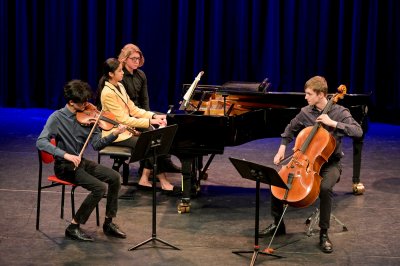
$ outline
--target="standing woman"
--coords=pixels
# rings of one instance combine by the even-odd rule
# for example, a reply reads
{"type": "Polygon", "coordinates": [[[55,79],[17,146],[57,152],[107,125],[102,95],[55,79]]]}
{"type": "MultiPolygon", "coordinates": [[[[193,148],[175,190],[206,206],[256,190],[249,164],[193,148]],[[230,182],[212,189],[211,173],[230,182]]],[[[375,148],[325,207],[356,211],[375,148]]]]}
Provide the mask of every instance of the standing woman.
{"type": "MultiPolygon", "coordinates": [[[[137,107],[129,97],[124,87],[120,81],[122,80],[123,76],[122,64],[115,58],[109,58],[104,62],[103,69],[103,75],[99,82],[97,97],[98,107],[102,107],[102,110],[112,112],[115,116],[115,120],[119,123],[131,127],[141,129],[147,129],[153,126],[166,126],[167,122],[166,115],[157,114],[153,112],[137,107]]],[[[160,181],[162,190],[170,194],[175,194],[180,193],[181,189],[172,185],[167,179],[165,173],[163,164],[158,161],[159,171],[156,175],[160,181]]],[[[138,138],[128,131],[124,131],[114,142],[113,145],[128,146],[134,148],[138,138]]],[[[151,188],[152,184],[148,180],[152,166],[151,160],[147,160],[146,168],[144,169],[138,184],[139,187],[151,188]]],[[[106,131],[103,130],[103,136],[111,134],[114,130],[106,131]]]]}
{"type": "MultiPolygon", "coordinates": [[[[137,107],[144,109],[148,111],[150,110],[148,93],[147,78],[144,72],[139,68],[143,66],[145,61],[143,54],[138,46],[130,43],[124,46],[119,54],[118,59],[123,65],[124,76],[121,82],[124,86],[128,95],[137,107]]],[[[163,161],[166,172],[177,173],[181,173],[181,168],[173,163],[171,159],[171,155],[165,155],[163,161]]],[[[144,163],[141,163],[141,168],[138,173],[140,173],[144,163]]]]}
{"type": "Polygon", "coordinates": [[[150,110],[147,81],[147,78],[144,72],[139,68],[144,65],[145,59],[139,47],[133,44],[126,44],[121,51],[117,59],[122,63],[124,75],[123,79],[121,81],[125,88],[127,93],[132,101],[134,102],[137,107],[144,109],[148,111],[150,110]]]}

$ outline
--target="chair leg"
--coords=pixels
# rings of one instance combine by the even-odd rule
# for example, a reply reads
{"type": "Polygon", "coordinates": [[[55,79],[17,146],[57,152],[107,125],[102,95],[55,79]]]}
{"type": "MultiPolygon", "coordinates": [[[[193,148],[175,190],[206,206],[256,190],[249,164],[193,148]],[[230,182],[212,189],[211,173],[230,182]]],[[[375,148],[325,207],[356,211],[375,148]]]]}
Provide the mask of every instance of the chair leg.
{"type": "Polygon", "coordinates": [[[125,162],[123,162],[123,183],[121,184],[126,185],[128,184],[129,172],[129,164],[125,162]]]}
{"type": "Polygon", "coordinates": [[[96,208],[96,220],[97,226],[100,226],[99,213],[99,206],[97,203],[96,208]]]}
{"type": "Polygon", "coordinates": [[[40,214],[41,197],[41,185],[40,183],[38,189],[37,202],[37,206],[36,223],[36,230],[39,230],[40,214]]]}
{"type": "MultiPolygon", "coordinates": [[[[306,234],[307,236],[311,236],[314,235],[315,231],[320,219],[320,211],[317,207],[316,210],[307,218],[305,222],[306,228],[306,234]]],[[[342,226],[342,231],[348,231],[347,226],[332,214],[330,218],[335,220],[336,222],[342,226]]]]}
{"type": "Polygon", "coordinates": [[[64,201],[65,197],[65,185],[62,185],[62,189],[61,204],[61,211],[60,216],[62,220],[64,217],[64,205],[65,199],[64,201]]]}
{"type": "Polygon", "coordinates": [[[316,210],[307,218],[305,222],[306,228],[306,234],[307,236],[311,236],[314,234],[314,230],[319,221],[319,216],[320,212],[318,208],[316,208],[316,210]]]}
{"type": "Polygon", "coordinates": [[[331,219],[333,218],[336,222],[342,226],[342,230],[344,231],[348,231],[348,229],[346,225],[342,222],[335,216],[332,214],[331,215],[331,219]]]}
{"type": "Polygon", "coordinates": [[[113,169],[118,172],[122,164],[123,168],[123,172],[122,176],[123,180],[122,183],[123,185],[127,185],[128,184],[129,172],[129,164],[125,162],[130,158],[124,157],[114,157],[114,160],[112,168],[113,169]]]}
{"type": "MultiPolygon", "coordinates": [[[[73,186],[71,190],[71,203],[72,215],[72,219],[74,219],[75,215],[75,206],[74,195],[76,194],[74,194],[76,187],[77,186],[73,186]]],[[[97,203],[96,208],[96,222],[97,226],[100,226],[99,209],[99,206],[97,203]]]]}
{"type": "Polygon", "coordinates": [[[76,187],[77,186],[72,186],[71,191],[71,205],[72,215],[72,219],[74,219],[75,215],[75,207],[74,194],[76,187]]]}

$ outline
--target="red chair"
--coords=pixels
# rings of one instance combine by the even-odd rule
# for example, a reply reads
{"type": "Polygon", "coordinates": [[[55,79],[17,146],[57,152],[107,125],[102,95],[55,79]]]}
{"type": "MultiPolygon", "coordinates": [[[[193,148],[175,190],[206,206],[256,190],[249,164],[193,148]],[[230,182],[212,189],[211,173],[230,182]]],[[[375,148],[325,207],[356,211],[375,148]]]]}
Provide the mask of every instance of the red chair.
{"type": "MultiPolygon", "coordinates": [[[[75,215],[75,205],[74,194],[75,190],[78,186],[72,183],[59,179],[54,175],[47,176],[47,180],[52,183],[46,185],[42,185],[43,173],[43,164],[50,164],[54,162],[54,156],[44,151],[38,150],[39,160],[39,169],[38,188],[37,205],[36,226],[36,230],[39,230],[40,215],[41,203],[41,194],[42,190],[53,187],[60,186],[62,187],[61,200],[61,212],[60,216],[62,220],[64,217],[64,210],[65,186],[71,186],[71,201],[72,217],[76,216],[75,215]]],[[[97,227],[100,224],[99,219],[99,209],[97,204],[96,209],[96,217],[97,227]]],[[[55,146],[55,139],[52,139],[51,142],[55,146]]]]}

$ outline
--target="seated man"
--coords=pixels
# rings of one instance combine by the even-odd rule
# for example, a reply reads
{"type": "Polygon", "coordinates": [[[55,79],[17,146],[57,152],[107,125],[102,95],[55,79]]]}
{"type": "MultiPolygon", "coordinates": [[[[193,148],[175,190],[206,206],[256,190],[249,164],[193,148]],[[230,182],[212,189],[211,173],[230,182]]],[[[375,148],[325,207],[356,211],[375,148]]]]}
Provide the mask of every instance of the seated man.
{"type": "MultiPolygon", "coordinates": [[[[342,169],[341,161],[342,151],[341,141],[343,136],[357,137],[361,137],[363,132],[361,127],[353,118],[348,109],[336,104],[327,110],[325,109],[329,102],[327,98],[328,86],[324,77],[316,76],[310,79],[306,82],[304,87],[305,93],[305,98],[308,102],[308,106],[303,107],[299,113],[291,121],[287,126],[281,136],[282,137],[281,144],[274,158],[274,163],[278,164],[284,159],[286,147],[302,129],[319,123],[321,127],[325,129],[327,134],[331,134],[335,140],[336,144],[327,162],[323,164],[319,172],[321,179],[319,196],[320,200],[320,218],[319,222],[320,232],[320,240],[319,245],[321,250],[326,253],[333,253],[333,245],[328,236],[328,230],[330,226],[331,211],[333,202],[333,187],[339,181],[342,169]]],[[[273,234],[276,229],[276,235],[281,235],[286,233],[285,225],[282,221],[277,229],[278,223],[283,212],[283,202],[272,194],[271,199],[271,213],[274,218],[274,222],[269,226],[260,232],[259,236],[262,237],[273,234]]]]}
{"type": "Polygon", "coordinates": [[[58,178],[80,186],[90,191],[90,193],[85,199],[72,219],[71,224],[65,229],[65,236],[76,240],[87,241],[93,241],[93,238],[81,230],[80,224],[85,224],[90,215],[107,191],[107,200],[103,230],[106,235],[121,238],[126,238],[126,234],[111,220],[116,216],[118,208],[118,193],[120,189],[120,174],[114,170],[87,159],[81,156],[82,149],[88,138],[95,150],[99,150],[110,144],[122,133],[126,130],[126,126],[121,125],[111,134],[102,138],[100,129],[97,126],[90,137],[91,127],[82,126],[76,119],[76,113],[84,111],[88,100],[91,96],[91,90],[88,83],[78,80],[72,80],[65,85],[64,90],[64,97],[67,102],[65,106],[51,114],[37,140],[36,144],[37,148],[55,156],[55,162],[54,167],[55,173],[58,178]],[[57,144],[55,146],[49,141],[54,137],[57,144]]]}

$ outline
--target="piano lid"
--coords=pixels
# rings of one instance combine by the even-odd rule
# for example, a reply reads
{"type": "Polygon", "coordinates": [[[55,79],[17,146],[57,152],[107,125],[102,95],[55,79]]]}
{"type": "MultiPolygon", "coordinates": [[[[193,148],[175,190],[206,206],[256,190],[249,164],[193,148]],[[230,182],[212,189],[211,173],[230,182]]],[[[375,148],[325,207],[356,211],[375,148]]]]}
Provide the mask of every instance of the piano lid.
{"type": "MultiPolygon", "coordinates": [[[[228,97],[226,99],[241,102],[243,106],[252,106],[254,102],[258,104],[254,105],[260,107],[285,108],[299,108],[305,106],[307,103],[305,99],[305,92],[273,92],[269,91],[265,92],[259,92],[257,88],[261,83],[247,82],[228,82],[223,85],[198,85],[192,98],[194,100],[208,101],[211,95],[219,95],[223,97],[228,97]]],[[[344,98],[340,100],[339,104],[348,107],[362,105],[370,105],[370,99],[371,93],[367,94],[346,94],[344,98]]],[[[189,88],[190,84],[184,84],[183,87],[184,90],[189,88]]],[[[329,92],[328,96],[334,94],[329,92]]]]}

